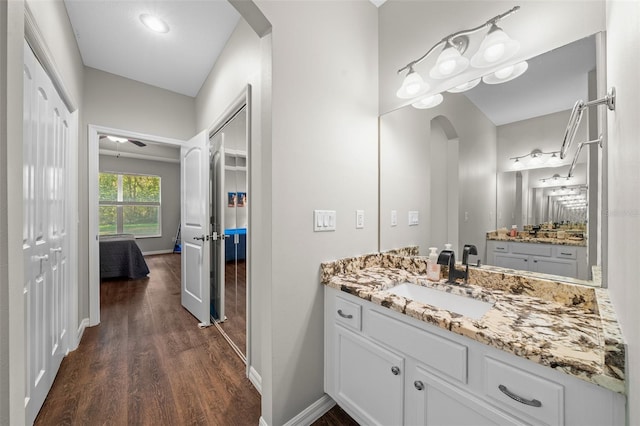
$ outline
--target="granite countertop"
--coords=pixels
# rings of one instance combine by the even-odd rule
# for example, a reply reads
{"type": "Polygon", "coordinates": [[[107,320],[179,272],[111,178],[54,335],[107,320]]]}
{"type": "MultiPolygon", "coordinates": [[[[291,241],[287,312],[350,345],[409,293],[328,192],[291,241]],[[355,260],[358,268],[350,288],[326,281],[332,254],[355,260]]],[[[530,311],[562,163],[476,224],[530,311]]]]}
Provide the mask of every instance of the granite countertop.
{"type": "Polygon", "coordinates": [[[486,233],[487,240],[502,241],[508,241],[522,243],[544,244],[548,244],[570,246],[579,246],[583,247],[587,245],[587,240],[584,238],[569,235],[561,239],[556,237],[556,232],[551,232],[539,231],[536,236],[529,235],[529,232],[524,232],[520,231],[516,237],[510,237],[508,234],[503,236],[498,234],[496,231],[486,233]]]}
{"type": "MultiPolygon", "coordinates": [[[[387,308],[560,371],[619,393],[625,393],[625,350],[621,332],[607,290],[545,280],[538,278],[511,274],[506,270],[470,268],[469,284],[449,285],[444,278],[435,283],[426,279],[426,258],[407,255],[416,253],[398,252],[395,254],[375,254],[323,263],[321,267],[321,280],[323,284],[356,296],[387,308]],[[433,306],[417,302],[385,291],[402,282],[409,282],[494,303],[493,307],[480,319],[476,320],[433,306]]],[[[446,267],[441,275],[446,277],[446,267]]]]}

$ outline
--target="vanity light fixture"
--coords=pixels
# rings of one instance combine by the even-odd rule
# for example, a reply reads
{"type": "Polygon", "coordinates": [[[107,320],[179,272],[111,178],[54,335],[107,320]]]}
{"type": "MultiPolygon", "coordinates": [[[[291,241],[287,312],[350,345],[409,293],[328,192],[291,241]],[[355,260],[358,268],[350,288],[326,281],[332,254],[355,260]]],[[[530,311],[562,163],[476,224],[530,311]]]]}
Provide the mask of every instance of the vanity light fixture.
{"type": "Polygon", "coordinates": [[[452,93],[459,93],[464,92],[471,89],[475,87],[480,83],[481,79],[482,78],[478,78],[470,81],[455,87],[451,89],[447,90],[447,92],[452,93]]]}
{"type": "Polygon", "coordinates": [[[439,93],[438,94],[427,96],[423,98],[412,104],[412,106],[418,109],[427,109],[432,108],[439,105],[443,100],[443,95],[439,93]]]}
{"type": "Polygon", "coordinates": [[[552,181],[551,183],[557,184],[561,179],[566,181],[572,179],[568,176],[562,176],[558,174],[554,174],[553,176],[545,178],[539,179],[543,183],[547,183],[548,181],[552,181]]]}
{"type": "MultiPolygon", "coordinates": [[[[520,44],[507,36],[503,30],[497,26],[498,22],[519,10],[521,6],[516,6],[511,9],[490,19],[484,23],[476,27],[459,31],[445,37],[432,46],[423,56],[410,62],[398,70],[398,74],[408,71],[400,88],[396,93],[399,98],[406,99],[415,98],[429,91],[429,86],[413,68],[423,61],[440,46],[445,45],[428,75],[433,79],[444,79],[452,77],[461,73],[471,65],[477,68],[484,68],[496,65],[513,57],[519,48],[520,44]],[[480,49],[472,56],[471,60],[463,56],[469,45],[469,35],[489,29],[480,45],[480,49]]],[[[456,93],[473,88],[480,80],[467,83],[455,87],[449,92],[456,93]]],[[[419,100],[411,105],[421,104],[419,100]]]]}
{"type": "Polygon", "coordinates": [[[518,156],[510,157],[510,160],[514,160],[513,169],[520,169],[524,168],[524,163],[523,159],[528,159],[527,164],[536,167],[541,165],[549,161],[549,165],[560,165],[555,160],[551,161],[555,156],[557,158],[558,151],[547,152],[543,152],[539,149],[533,149],[530,153],[518,156]]]}
{"type": "Polygon", "coordinates": [[[507,66],[488,75],[483,77],[482,81],[487,84],[499,84],[507,82],[512,80],[518,77],[524,73],[528,68],[528,63],[525,61],[512,65],[507,66]]]}
{"type": "Polygon", "coordinates": [[[155,32],[160,33],[167,33],[170,29],[167,23],[158,17],[150,14],[141,14],[139,18],[142,23],[149,29],[155,32]]]}
{"type": "Polygon", "coordinates": [[[413,66],[409,66],[409,71],[407,75],[403,81],[402,85],[396,93],[397,97],[404,99],[408,99],[413,98],[422,94],[426,92],[430,87],[422,78],[419,74],[414,71],[413,66]]]}

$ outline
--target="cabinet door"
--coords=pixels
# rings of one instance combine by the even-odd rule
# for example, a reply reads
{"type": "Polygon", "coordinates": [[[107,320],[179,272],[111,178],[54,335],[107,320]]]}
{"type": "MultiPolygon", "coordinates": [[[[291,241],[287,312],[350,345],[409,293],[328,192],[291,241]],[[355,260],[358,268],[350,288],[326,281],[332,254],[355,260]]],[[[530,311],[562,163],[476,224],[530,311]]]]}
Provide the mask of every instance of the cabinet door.
{"type": "Polygon", "coordinates": [[[486,402],[445,381],[429,372],[426,368],[408,361],[406,379],[406,393],[407,397],[405,413],[406,425],[461,426],[508,425],[524,424],[500,411],[486,402]]]}
{"type": "Polygon", "coordinates": [[[570,260],[551,258],[544,258],[534,257],[532,262],[531,269],[533,272],[537,272],[556,275],[571,277],[577,278],[577,262],[574,260],[570,260]]]}
{"type": "Polygon", "coordinates": [[[339,404],[358,415],[368,425],[403,425],[404,373],[404,359],[397,355],[367,340],[336,325],[336,365],[335,372],[336,396],[339,404]]]}
{"type": "Polygon", "coordinates": [[[529,270],[529,265],[528,256],[524,255],[515,255],[507,254],[495,253],[495,266],[512,269],[519,270],[529,270]]]}

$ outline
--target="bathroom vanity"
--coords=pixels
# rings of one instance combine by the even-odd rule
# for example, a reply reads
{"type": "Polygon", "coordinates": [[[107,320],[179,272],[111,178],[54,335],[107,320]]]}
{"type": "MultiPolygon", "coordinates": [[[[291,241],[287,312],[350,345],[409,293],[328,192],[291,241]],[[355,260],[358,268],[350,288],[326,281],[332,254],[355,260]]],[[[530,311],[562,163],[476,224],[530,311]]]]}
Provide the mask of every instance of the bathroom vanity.
{"type": "Polygon", "coordinates": [[[322,264],[322,281],[325,286],[325,391],[360,424],[401,425],[520,424],[577,425],[624,425],[624,345],[606,290],[517,276],[506,277],[494,268],[469,275],[470,284],[453,285],[425,280],[426,263],[423,258],[378,254],[322,264]],[[442,293],[442,300],[432,301],[431,291],[442,293]],[[453,298],[453,305],[446,309],[441,306],[453,298]]]}

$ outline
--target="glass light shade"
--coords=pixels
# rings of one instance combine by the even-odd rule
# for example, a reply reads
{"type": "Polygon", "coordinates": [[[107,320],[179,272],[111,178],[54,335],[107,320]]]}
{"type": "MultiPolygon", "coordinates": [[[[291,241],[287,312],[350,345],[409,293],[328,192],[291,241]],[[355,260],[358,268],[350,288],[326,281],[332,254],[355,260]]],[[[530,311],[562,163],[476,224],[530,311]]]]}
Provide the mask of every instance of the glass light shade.
{"type": "Polygon", "coordinates": [[[475,87],[480,83],[481,79],[482,78],[477,78],[479,79],[472,80],[463,84],[456,86],[451,89],[447,90],[448,92],[453,93],[459,93],[464,92],[471,89],[475,87]]]}
{"type": "Polygon", "coordinates": [[[439,55],[435,65],[430,71],[429,76],[435,79],[442,79],[454,76],[462,72],[468,68],[469,60],[461,55],[457,48],[450,46],[444,49],[439,55]]]}
{"type": "Polygon", "coordinates": [[[127,142],[129,140],[126,138],[111,136],[107,136],[108,139],[114,142],[123,143],[127,142]]]}
{"type": "Polygon", "coordinates": [[[489,84],[498,84],[510,81],[518,77],[524,73],[528,68],[528,63],[525,61],[512,65],[510,65],[500,69],[493,73],[483,77],[482,79],[484,83],[489,84]]]}
{"type": "Polygon", "coordinates": [[[403,81],[402,85],[396,93],[397,97],[404,99],[408,99],[419,96],[427,91],[430,87],[422,78],[421,76],[412,69],[411,69],[403,81]]]}
{"type": "Polygon", "coordinates": [[[512,39],[501,29],[494,25],[490,30],[483,40],[478,50],[471,59],[471,65],[477,68],[486,68],[507,60],[514,56],[520,48],[520,43],[512,39]]]}
{"type": "Polygon", "coordinates": [[[155,32],[161,33],[165,33],[169,32],[169,28],[168,24],[161,19],[153,15],[149,14],[141,14],[140,17],[141,22],[149,29],[155,32]]]}
{"type": "Polygon", "coordinates": [[[418,109],[425,109],[432,108],[439,105],[443,100],[443,95],[439,93],[437,94],[425,97],[412,104],[412,106],[418,109]]]}

